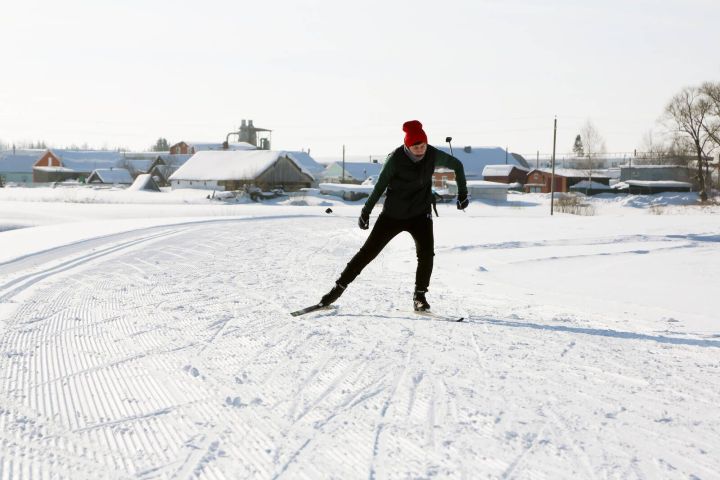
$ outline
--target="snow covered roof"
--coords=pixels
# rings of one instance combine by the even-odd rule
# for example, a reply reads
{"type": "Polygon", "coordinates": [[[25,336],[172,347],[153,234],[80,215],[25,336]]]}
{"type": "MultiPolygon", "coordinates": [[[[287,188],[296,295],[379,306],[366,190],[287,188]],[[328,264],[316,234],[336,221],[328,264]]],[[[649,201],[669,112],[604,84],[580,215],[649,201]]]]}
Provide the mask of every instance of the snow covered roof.
{"type": "Polygon", "coordinates": [[[45,172],[75,172],[75,170],[70,168],[58,166],[38,166],[32,168],[33,170],[45,172]]]}
{"type": "Polygon", "coordinates": [[[34,163],[47,151],[43,149],[16,149],[14,153],[12,150],[0,151],[0,172],[25,173],[32,173],[34,163]]]}
{"type": "MultiPolygon", "coordinates": [[[[215,150],[224,150],[222,141],[221,143],[213,142],[195,142],[185,141],[184,143],[189,146],[195,148],[196,152],[202,151],[215,150]]],[[[244,142],[238,142],[234,143],[228,143],[228,150],[255,150],[258,148],[250,143],[244,142]]]]}
{"type": "MultiPolygon", "coordinates": [[[[592,176],[594,178],[612,178],[606,171],[602,170],[592,170],[592,172],[589,170],[577,169],[559,168],[555,168],[555,175],[571,178],[587,178],[592,176]]],[[[537,170],[548,174],[552,173],[552,169],[543,168],[537,170]]]]}
{"type": "Polygon", "coordinates": [[[166,165],[178,167],[184,164],[187,160],[193,156],[192,154],[166,154],[162,154],[158,156],[163,160],[166,165]]]}
{"type": "Polygon", "coordinates": [[[132,184],[133,180],[128,170],[123,168],[113,168],[109,169],[95,169],[90,175],[87,180],[88,183],[94,183],[96,182],[108,184],[132,184]]]}
{"type": "Polygon", "coordinates": [[[95,151],[89,150],[85,151],[71,150],[51,149],[50,151],[58,157],[61,161],[63,166],[72,170],[82,172],[90,172],[99,168],[110,168],[119,166],[123,159],[122,153],[113,151],[95,151]]]}
{"type": "Polygon", "coordinates": [[[123,158],[135,160],[148,159],[152,161],[158,157],[158,156],[170,154],[168,151],[160,151],[158,152],[122,152],[123,158]]]}
{"type": "MultiPolygon", "coordinates": [[[[666,180],[660,181],[653,181],[631,180],[627,180],[621,183],[633,186],[658,187],[692,187],[692,183],[677,181],[670,181],[666,180]]],[[[616,184],[616,188],[619,184],[616,184]]]]}
{"type": "MultiPolygon", "coordinates": [[[[469,190],[472,186],[473,189],[501,189],[506,190],[512,187],[508,184],[481,180],[470,180],[466,182],[469,190]]],[[[457,185],[457,181],[448,181],[446,184],[457,185]]]]}
{"type": "Polygon", "coordinates": [[[134,191],[150,191],[159,192],[160,190],[156,183],[150,174],[140,174],[135,180],[132,184],[127,190],[134,191]]]}
{"type": "Polygon", "coordinates": [[[507,176],[511,173],[513,168],[515,168],[527,172],[528,170],[527,168],[517,165],[503,165],[486,165],[483,169],[482,173],[483,177],[492,176],[507,176]]]}
{"type": "Polygon", "coordinates": [[[300,165],[306,170],[310,172],[314,176],[312,177],[316,177],[326,168],[311,157],[309,153],[303,152],[291,151],[286,152],[293,160],[300,165]]]}
{"type": "Polygon", "coordinates": [[[570,187],[570,189],[581,189],[602,190],[612,190],[612,188],[607,185],[592,181],[584,180],[577,183],[570,187]]]}
{"type": "MultiPolygon", "coordinates": [[[[497,165],[504,164],[517,166],[518,168],[524,167],[516,158],[513,154],[500,147],[481,147],[470,146],[466,147],[453,147],[452,154],[462,162],[464,167],[465,173],[467,179],[481,179],[483,176],[483,169],[489,165],[497,165]]],[[[434,146],[437,148],[449,154],[451,149],[446,146],[434,146]]]]}
{"type": "Polygon", "coordinates": [[[622,166],[619,168],[624,169],[686,169],[690,168],[686,165],[659,165],[639,164],[641,165],[622,166]]]}
{"type": "Polygon", "coordinates": [[[296,152],[261,150],[225,150],[221,151],[200,151],[194,155],[174,173],[170,176],[170,180],[206,181],[229,180],[251,180],[256,178],[282,157],[287,157],[302,171],[314,179],[314,175],[296,159],[296,152]]]}

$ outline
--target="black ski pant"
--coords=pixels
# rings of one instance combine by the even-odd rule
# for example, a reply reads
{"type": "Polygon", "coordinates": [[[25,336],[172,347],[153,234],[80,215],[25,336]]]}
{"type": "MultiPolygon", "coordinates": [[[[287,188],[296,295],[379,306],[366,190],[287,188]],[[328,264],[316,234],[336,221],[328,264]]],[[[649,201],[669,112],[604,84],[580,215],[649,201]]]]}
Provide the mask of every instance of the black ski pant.
{"type": "Polygon", "coordinates": [[[404,231],[410,233],[415,243],[418,263],[416,273],[415,286],[416,290],[427,291],[433,267],[434,243],[432,217],[430,213],[408,219],[393,219],[381,214],[364,244],[353,258],[349,262],[338,280],[341,285],[346,286],[354,280],[362,271],[383,249],[395,236],[404,231]]]}

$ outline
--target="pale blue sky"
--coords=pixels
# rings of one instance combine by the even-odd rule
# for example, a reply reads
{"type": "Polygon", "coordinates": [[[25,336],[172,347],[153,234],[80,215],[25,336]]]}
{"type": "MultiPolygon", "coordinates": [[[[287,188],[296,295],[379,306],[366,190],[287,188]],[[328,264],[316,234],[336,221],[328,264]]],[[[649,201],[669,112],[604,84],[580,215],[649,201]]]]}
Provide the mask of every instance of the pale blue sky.
{"type": "Polygon", "coordinates": [[[343,143],[352,155],[384,154],[402,142],[401,122],[415,118],[423,121],[432,143],[442,143],[447,135],[453,136],[455,145],[499,145],[521,153],[552,150],[552,117],[559,116],[558,152],[569,151],[582,123],[591,118],[606,141],[609,151],[619,152],[641,147],[643,135],[650,130],[661,131],[656,122],[669,98],[684,86],[720,80],[720,4],[717,0],[639,1],[604,0],[595,2],[503,0],[383,1],[346,2],[325,0],[230,1],[108,0],[12,0],[3,4],[0,33],[0,142],[43,139],[60,147],[71,143],[144,149],[161,136],[173,141],[220,141],[244,119],[253,119],[257,126],[273,129],[274,149],[310,149],[314,156],[340,155],[343,143]]]}

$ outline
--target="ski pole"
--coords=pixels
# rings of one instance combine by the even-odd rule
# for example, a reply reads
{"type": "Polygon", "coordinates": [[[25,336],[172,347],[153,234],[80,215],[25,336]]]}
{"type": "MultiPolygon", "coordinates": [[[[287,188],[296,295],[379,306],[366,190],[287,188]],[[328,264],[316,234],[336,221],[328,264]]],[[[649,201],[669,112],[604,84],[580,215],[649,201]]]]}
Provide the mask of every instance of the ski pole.
{"type": "MultiPolygon", "coordinates": [[[[455,156],[454,155],[451,143],[452,139],[452,137],[451,136],[447,136],[445,140],[449,145],[451,156],[455,156]]],[[[466,213],[464,209],[461,211],[464,213],[466,213]]],[[[469,199],[469,194],[468,197],[469,199]]]]}

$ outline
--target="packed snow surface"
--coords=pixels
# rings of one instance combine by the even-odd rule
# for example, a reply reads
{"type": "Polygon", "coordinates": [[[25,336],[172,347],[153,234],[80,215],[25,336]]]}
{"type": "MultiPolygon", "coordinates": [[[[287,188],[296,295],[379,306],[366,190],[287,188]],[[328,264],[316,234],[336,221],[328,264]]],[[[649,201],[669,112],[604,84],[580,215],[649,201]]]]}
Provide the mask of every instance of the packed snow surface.
{"type": "Polygon", "coordinates": [[[435,221],[435,269],[428,299],[437,314],[467,318],[462,324],[439,321],[411,313],[415,260],[414,244],[406,233],[396,238],[347,290],[332,309],[294,318],[288,312],[318,301],[368,235],[355,223],[361,205],[315,194],[261,204],[212,201],[205,192],[147,193],[109,190],[0,188],[0,479],[81,478],[308,478],[376,479],[393,478],[543,478],[720,479],[720,328],[716,298],[720,277],[720,209],[697,206],[693,195],[592,198],[596,216],[550,215],[547,195],[511,195],[506,203],[490,204],[473,201],[465,213],[442,203],[435,221]]]}

